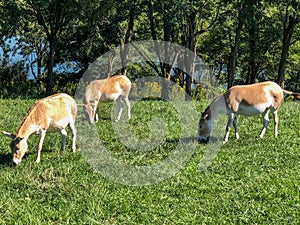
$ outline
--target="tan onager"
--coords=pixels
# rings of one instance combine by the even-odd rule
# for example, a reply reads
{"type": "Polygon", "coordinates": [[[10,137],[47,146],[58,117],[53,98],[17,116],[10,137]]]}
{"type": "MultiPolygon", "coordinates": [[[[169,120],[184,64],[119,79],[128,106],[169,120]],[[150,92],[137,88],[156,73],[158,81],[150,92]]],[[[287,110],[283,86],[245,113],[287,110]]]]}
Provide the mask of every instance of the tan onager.
{"type": "Polygon", "coordinates": [[[237,115],[241,115],[252,116],[262,114],[263,120],[263,127],[259,136],[262,139],[264,135],[269,122],[268,114],[270,110],[274,118],[274,133],[276,137],[278,134],[278,122],[279,120],[277,112],[280,105],[284,97],[283,93],[289,94],[298,97],[300,94],[299,94],[282,89],[278,84],[270,81],[258,83],[248,85],[239,85],[231,87],[226,93],[214,99],[210,105],[205,110],[202,114],[199,122],[198,137],[198,141],[204,143],[208,142],[212,128],[213,121],[220,113],[224,113],[228,115],[228,120],[226,128],[226,133],[224,139],[224,143],[228,141],[230,129],[233,122],[236,139],[239,139],[237,119],[237,115]]]}
{"type": "Polygon", "coordinates": [[[40,161],[40,156],[44,139],[47,132],[55,132],[60,131],[62,137],[61,150],[64,150],[67,134],[66,130],[65,130],[68,125],[71,129],[72,133],[72,149],[74,153],[76,146],[76,134],[75,121],[77,113],[77,105],[75,101],[72,97],[68,95],[63,93],[58,93],[50,96],[39,100],[31,107],[22,121],[15,134],[4,131],[1,132],[12,139],[10,146],[12,152],[13,158],[13,162],[17,164],[21,163],[22,158],[27,150],[28,148],[27,140],[32,133],[39,134],[39,139],[37,149],[37,157],[36,162],[39,163],[40,161]]]}
{"type": "Polygon", "coordinates": [[[126,104],[128,112],[128,119],[132,118],[131,117],[130,110],[130,103],[128,98],[131,88],[131,82],[127,76],[121,75],[116,75],[109,78],[100,80],[92,80],[89,84],[85,89],[83,100],[83,104],[78,104],[84,107],[84,114],[89,123],[92,124],[98,121],[98,117],[97,108],[99,102],[108,102],[117,101],[119,109],[118,115],[115,121],[119,121],[121,117],[122,111],[123,111],[122,100],[124,100],[126,104]]]}

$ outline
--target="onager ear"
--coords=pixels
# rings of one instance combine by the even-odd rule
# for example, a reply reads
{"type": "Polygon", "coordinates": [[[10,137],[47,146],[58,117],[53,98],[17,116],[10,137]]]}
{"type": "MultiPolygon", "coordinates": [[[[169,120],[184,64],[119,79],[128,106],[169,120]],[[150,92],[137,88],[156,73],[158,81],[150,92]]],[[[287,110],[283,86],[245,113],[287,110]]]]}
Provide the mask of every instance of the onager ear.
{"type": "Polygon", "coordinates": [[[12,139],[15,139],[16,135],[5,131],[1,131],[1,133],[8,137],[12,139]]]}

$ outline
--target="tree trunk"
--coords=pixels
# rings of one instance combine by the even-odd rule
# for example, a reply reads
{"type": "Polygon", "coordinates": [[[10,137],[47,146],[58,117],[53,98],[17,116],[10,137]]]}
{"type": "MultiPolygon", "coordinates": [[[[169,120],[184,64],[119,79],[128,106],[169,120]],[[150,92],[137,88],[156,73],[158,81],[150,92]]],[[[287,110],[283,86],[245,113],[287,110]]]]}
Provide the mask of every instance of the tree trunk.
{"type": "Polygon", "coordinates": [[[281,86],[284,80],[285,67],[288,56],[289,49],[291,41],[292,36],[296,25],[299,21],[291,16],[290,17],[289,22],[287,27],[284,28],[283,40],[283,44],[282,48],[280,61],[278,71],[277,83],[281,86]]]}
{"type": "Polygon", "coordinates": [[[170,80],[167,78],[162,78],[162,85],[161,94],[161,98],[165,100],[169,100],[169,87],[170,89],[169,82],[170,80]]]}
{"type": "Polygon", "coordinates": [[[129,17],[127,30],[125,34],[124,41],[121,32],[122,32],[121,30],[119,35],[120,49],[120,54],[122,66],[121,73],[124,75],[128,74],[127,73],[127,65],[126,67],[128,60],[128,47],[126,44],[131,42],[131,40],[133,33],[134,23],[135,15],[135,11],[136,1],[134,0],[132,3],[131,7],[129,11],[129,17]]]}
{"type": "MultiPolygon", "coordinates": [[[[166,42],[164,46],[163,52],[164,54],[161,53],[162,49],[157,48],[159,47],[155,43],[155,49],[159,62],[159,67],[155,68],[155,71],[159,72],[158,73],[158,75],[162,77],[162,81],[161,98],[168,100],[169,98],[169,86],[172,68],[172,65],[167,64],[163,62],[162,58],[166,61],[171,58],[169,50],[169,43],[171,35],[172,30],[170,26],[170,22],[168,16],[169,4],[173,3],[172,2],[172,1],[167,4],[168,3],[162,1],[161,6],[163,13],[163,38],[166,42]]],[[[148,7],[148,16],[150,25],[151,35],[153,40],[157,40],[157,37],[155,29],[154,13],[153,8],[152,0],[148,0],[150,1],[147,1],[148,7]]]]}
{"type": "Polygon", "coordinates": [[[49,44],[49,51],[48,68],[48,74],[47,78],[46,93],[47,95],[51,95],[52,94],[53,84],[53,75],[54,59],[54,52],[53,45],[54,45],[52,41],[50,41],[49,44]]]}
{"type": "Polygon", "coordinates": [[[248,73],[246,81],[246,84],[250,84],[255,83],[255,82],[257,75],[257,68],[256,61],[257,55],[256,44],[256,34],[257,26],[255,16],[255,11],[254,7],[255,3],[254,1],[250,1],[249,4],[249,10],[248,8],[250,18],[248,20],[249,26],[248,30],[249,36],[249,58],[248,73]]]}
{"type": "Polygon", "coordinates": [[[238,58],[239,44],[241,36],[241,32],[244,22],[244,21],[241,17],[241,13],[239,13],[238,24],[236,30],[236,32],[234,42],[232,46],[231,45],[231,50],[229,58],[228,65],[227,88],[228,89],[233,86],[234,80],[234,76],[237,59],[238,58]]]}
{"type": "MultiPolygon", "coordinates": [[[[188,20],[187,27],[188,25],[187,32],[187,40],[186,46],[189,50],[194,52],[195,55],[196,53],[196,37],[195,33],[197,32],[196,23],[197,22],[196,19],[197,12],[193,11],[188,15],[187,16],[187,22],[188,20]]],[[[187,58],[186,59],[185,65],[187,66],[186,71],[187,71],[186,80],[186,92],[187,96],[185,97],[191,96],[193,79],[194,77],[194,69],[195,57],[192,58],[187,58]]],[[[186,54],[186,58],[187,57],[189,54],[186,54]]]]}
{"type": "Polygon", "coordinates": [[[184,65],[183,58],[184,57],[180,56],[178,58],[178,67],[179,67],[177,71],[178,74],[179,84],[182,89],[184,86],[184,70],[183,72],[184,65]]]}
{"type": "MultiPolygon", "coordinates": [[[[171,38],[171,34],[172,30],[170,24],[169,17],[168,12],[169,14],[169,5],[173,4],[172,3],[172,0],[170,0],[168,3],[164,2],[163,4],[162,2],[163,16],[163,38],[166,42],[164,45],[164,56],[163,56],[165,61],[170,61],[167,59],[171,58],[169,44],[171,38]]],[[[160,63],[161,69],[161,74],[163,78],[162,80],[162,84],[161,97],[164,99],[168,100],[169,98],[169,89],[172,67],[172,65],[165,63],[160,63]]]]}

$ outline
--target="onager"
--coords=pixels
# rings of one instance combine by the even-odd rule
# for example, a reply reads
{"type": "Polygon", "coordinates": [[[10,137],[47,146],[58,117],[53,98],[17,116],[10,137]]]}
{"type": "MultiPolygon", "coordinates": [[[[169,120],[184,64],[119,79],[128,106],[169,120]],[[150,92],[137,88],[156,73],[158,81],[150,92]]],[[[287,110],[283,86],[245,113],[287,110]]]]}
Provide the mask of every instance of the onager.
{"type": "Polygon", "coordinates": [[[131,81],[126,76],[122,75],[117,75],[106,79],[98,80],[91,81],[89,85],[85,89],[83,100],[84,114],[90,125],[98,121],[98,117],[97,108],[99,102],[106,102],[117,101],[119,109],[118,115],[115,121],[119,121],[123,110],[122,100],[124,100],[126,104],[128,112],[128,119],[132,118],[131,117],[130,110],[130,103],[128,98],[131,87],[131,81]]]}
{"type": "Polygon", "coordinates": [[[278,124],[279,120],[277,112],[280,105],[284,97],[283,93],[290,94],[296,96],[300,96],[299,94],[284,90],[280,86],[275,83],[270,81],[263,82],[249,85],[239,85],[231,87],[226,93],[214,99],[202,114],[199,122],[198,137],[198,141],[202,143],[207,143],[209,139],[212,128],[213,121],[220,113],[224,113],[228,115],[228,120],[226,128],[226,132],[223,144],[228,141],[230,129],[233,122],[236,139],[239,139],[237,119],[237,115],[256,116],[254,115],[262,114],[263,122],[263,127],[259,136],[262,139],[264,135],[269,122],[268,114],[271,110],[274,120],[274,135],[278,136],[278,124]]]}
{"type": "Polygon", "coordinates": [[[12,134],[5,131],[1,132],[12,139],[10,146],[12,152],[13,158],[13,162],[17,165],[21,163],[22,158],[27,150],[28,148],[27,140],[31,134],[35,133],[39,135],[39,139],[37,149],[37,157],[36,162],[39,163],[40,161],[40,156],[44,139],[47,132],[53,132],[60,131],[62,136],[61,151],[64,150],[67,134],[66,130],[65,130],[68,125],[71,129],[72,133],[72,149],[75,153],[76,145],[76,134],[75,121],[77,113],[77,106],[75,101],[72,97],[68,95],[63,93],[59,93],[39,100],[31,107],[22,121],[16,132],[16,134],[12,134]]]}

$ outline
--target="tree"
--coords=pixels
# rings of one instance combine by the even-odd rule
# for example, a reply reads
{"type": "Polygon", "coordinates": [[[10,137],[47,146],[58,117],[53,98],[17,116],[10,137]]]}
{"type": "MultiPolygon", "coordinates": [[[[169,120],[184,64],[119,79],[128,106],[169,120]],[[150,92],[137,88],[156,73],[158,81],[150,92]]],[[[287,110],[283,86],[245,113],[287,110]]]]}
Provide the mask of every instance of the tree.
{"type": "MultiPolygon", "coordinates": [[[[215,66],[216,77],[229,88],[234,84],[243,83],[250,83],[267,79],[276,80],[281,84],[283,80],[296,82],[299,76],[296,60],[299,53],[296,48],[299,38],[299,0],[272,1],[268,0],[227,0],[223,1],[203,0],[165,0],[161,1],[145,0],[124,1],[110,0],[46,0],[8,0],[0,2],[0,11],[2,16],[0,20],[1,36],[0,42],[5,54],[9,52],[5,47],[6,42],[11,38],[17,39],[16,49],[9,49],[14,53],[19,52],[28,58],[23,58],[24,71],[30,68],[35,79],[45,79],[47,86],[47,92],[51,93],[53,83],[58,83],[57,79],[65,76],[67,80],[78,79],[99,56],[119,45],[121,50],[122,71],[125,75],[127,70],[133,68],[137,77],[144,76],[141,69],[142,65],[136,65],[126,68],[128,57],[126,44],[136,40],[162,40],[179,44],[205,59],[211,67],[215,66]],[[72,65],[63,72],[53,69],[62,65],[72,65]],[[71,73],[69,68],[74,69],[71,73]]],[[[156,55],[161,63],[149,63],[146,70],[157,74],[163,78],[163,89],[161,96],[167,100],[170,80],[179,81],[181,86],[190,94],[195,68],[195,59],[190,59],[182,53],[168,51],[169,47],[166,43],[162,51],[156,48],[156,55]],[[180,64],[183,71],[175,67],[180,64]],[[163,63],[165,58],[171,64],[163,63]]],[[[110,74],[114,58],[112,54],[111,64],[103,73],[110,74]]],[[[99,77],[99,70],[94,74],[99,77]]]]}
{"type": "Polygon", "coordinates": [[[5,25],[7,26],[6,33],[12,36],[19,36],[19,45],[22,49],[21,53],[27,56],[31,53],[35,52],[36,59],[31,59],[31,65],[34,77],[39,78],[42,72],[42,68],[46,68],[47,74],[46,78],[47,86],[47,95],[52,92],[54,73],[53,69],[56,65],[68,62],[76,62],[79,68],[79,77],[88,67],[90,62],[97,58],[103,51],[99,49],[107,51],[106,42],[101,41],[109,38],[104,38],[99,35],[101,33],[100,28],[103,24],[108,23],[107,17],[111,11],[112,0],[104,1],[95,0],[91,1],[82,0],[82,1],[67,0],[61,1],[54,0],[48,1],[41,0],[37,1],[29,0],[22,1],[12,0],[5,1],[5,2],[4,12],[10,20],[5,25]],[[32,64],[37,62],[37,71],[35,74],[32,64]]]}
{"type": "Polygon", "coordinates": [[[291,45],[292,36],[293,36],[295,28],[300,22],[300,1],[298,0],[286,0],[284,1],[280,1],[280,5],[281,3],[283,5],[279,8],[283,8],[285,13],[284,13],[282,22],[283,32],[282,48],[278,70],[277,84],[282,85],[284,80],[285,68],[288,56],[289,49],[291,45]]]}
{"type": "Polygon", "coordinates": [[[245,14],[245,3],[246,2],[242,1],[237,3],[237,16],[234,23],[235,25],[235,30],[234,37],[232,37],[232,33],[230,32],[228,33],[230,42],[230,56],[229,54],[227,73],[228,73],[227,82],[227,87],[228,89],[233,86],[234,82],[234,78],[236,65],[239,51],[241,36],[242,29],[244,25],[245,21],[244,12],[245,14]]]}
{"type": "Polygon", "coordinates": [[[81,0],[76,3],[78,10],[77,14],[65,30],[60,38],[57,48],[59,51],[56,55],[57,63],[70,62],[75,62],[77,67],[75,71],[78,71],[76,75],[77,78],[81,77],[84,72],[88,70],[90,64],[96,60],[99,56],[108,51],[114,46],[116,46],[118,42],[116,30],[112,24],[117,13],[116,11],[117,3],[115,0],[81,0]]]}
{"type": "Polygon", "coordinates": [[[249,37],[249,58],[248,69],[246,79],[246,83],[248,84],[255,83],[259,68],[259,62],[257,62],[258,49],[257,48],[259,36],[258,31],[259,33],[259,22],[257,17],[260,17],[259,1],[257,0],[251,0],[253,1],[249,1],[249,3],[247,13],[247,23],[248,21],[247,26],[249,37]]]}
{"type": "Polygon", "coordinates": [[[133,36],[134,25],[135,19],[137,16],[137,10],[138,12],[137,5],[137,0],[132,0],[134,1],[126,2],[124,3],[128,5],[128,10],[124,10],[124,8],[119,8],[121,12],[122,11],[128,11],[128,15],[127,18],[123,18],[122,22],[120,22],[118,35],[120,47],[120,53],[122,64],[122,74],[126,75],[127,71],[127,67],[126,66],[128,59],[128,47],[127,43],[130,43],[133,36]],[[121,25],[124,20],[126,21],[127,26],[123,26],[121,25]]]}
{"type": "Polygon", "coordinates": [[[185,15],[185,20],[186,25],[182,24],[183,28],[185,25],[186,29],[183,29],[183,40],[185,47],[189,49],[190,51],[194,52],[194,58],[190,59],[186,58],[185,64],[187,67],[187,71],[190,76],[186,76],[186,93],[191,96],[191,86],[194,81],[195,60],[197,55],[197,41],[200,35],[202,35],[211,30],[215,25],[219,17],[220,3],[215,1],[204,1],[192,0],[188,0],[182,3],[187,6],[180,8],[184,9],[183,15],[185,15]]]}
{"type": "Polygon", "coordinates": [[[53,77],[54,59],[58,44],[61,36],[64,30],[67,29],[69,24],[77,13],[76,10],[72,10],[68,11],[68,9],[78,7],[74,3],[74,1],[68,0],[61,1],[57,0],[52,0],[48,1],[42,0],[38,1],[30,0],[26,0],[24,5],[24,9],[30,14],[34,15],[35,19],[42,28],[46,35],[48,43],[48,55],[47,72],[48,70],[47,80],[46,91],[48,95],[52,93],[53,83],[53,77]],[[72,5],[74,7],[69,7],[72,5]]]}
{"type": "Polygon", "coordinates": [[[158,75],[162,77],[162,86],[161,97],[164,99],[169,99],[169,82],[173,65],[169,65],[162,62],[167,60],[162,60],[168,57],[174,58],[175,60],[173,60],[175,63],[178,53],[172,53],[173,55],[169,52],[169,48],[168,44],[173,36],[174,30],[170,27],[173,21],[171,16],[172,14],[172,1],[164,1],[158,2],[157,1],[155,5],[152,0],[147,0],[148,12],[148,16],[149,20],[152,39],[155,41],[158,40],[157,30],[160,28],[158,27],[154,17],[155,9],[160,13],[160,17],[162,20],[162,40],[166,41],[164,48],[163,55],[162,55],[160,50],[156,44],[155,48],[159,61],[159,67],[155,63],[151,63],[151,65],[158,75]]]}

